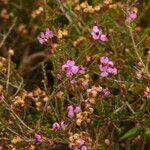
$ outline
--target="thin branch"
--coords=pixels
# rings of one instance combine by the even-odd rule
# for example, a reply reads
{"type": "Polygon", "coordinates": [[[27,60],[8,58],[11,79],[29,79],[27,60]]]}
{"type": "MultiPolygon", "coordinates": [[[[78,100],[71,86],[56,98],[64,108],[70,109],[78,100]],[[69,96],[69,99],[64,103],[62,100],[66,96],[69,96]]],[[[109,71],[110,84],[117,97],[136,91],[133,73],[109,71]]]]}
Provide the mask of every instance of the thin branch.
{"type": "Polygon", "coordinates": [[[0,43],[0,48],[3,46],[7,38],[11,32],[13,28],[15,25],[17,18],[18,17],[16,17],[13,22],[8,31],[3,37],[2,41],[0,43]]]}

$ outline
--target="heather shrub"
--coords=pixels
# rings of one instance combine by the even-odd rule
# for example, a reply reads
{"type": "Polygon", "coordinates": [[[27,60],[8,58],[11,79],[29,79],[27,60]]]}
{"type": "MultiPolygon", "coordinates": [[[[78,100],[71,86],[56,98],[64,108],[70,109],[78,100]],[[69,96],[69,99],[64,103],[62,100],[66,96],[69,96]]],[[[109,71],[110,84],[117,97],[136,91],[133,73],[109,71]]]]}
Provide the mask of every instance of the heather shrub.
{"type": "Polygon", "coordinates": [[[147,15],[150,11],[149,7],[150,5],[149,1],[136,1],[89,0],[91,1],[71,0],[64,1],[56,0],[39,0],[35,1],[31,0],[12,1],[6,0],[1,0],[0,9],[0,28],[0,86],[0,149],[4,149],[20,150],[27,149],[31,150],[40,149],[44,150],[63,145],[73,150],[105,150],[110,149],[115,150],[126,149],[131,149],[144,150],[149,149],[150,143],[150,49],[149,39],[150,31],[149,29],[150,25],[147,15]]]}

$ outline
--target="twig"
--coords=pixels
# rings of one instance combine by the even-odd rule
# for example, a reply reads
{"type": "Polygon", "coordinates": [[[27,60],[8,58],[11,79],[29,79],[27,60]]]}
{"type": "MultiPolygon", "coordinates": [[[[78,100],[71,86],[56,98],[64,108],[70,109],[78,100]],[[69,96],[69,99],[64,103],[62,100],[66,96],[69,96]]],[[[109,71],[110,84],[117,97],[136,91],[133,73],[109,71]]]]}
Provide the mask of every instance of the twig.
{"type": "Polygon", "coordinates": [[[130,104],[126,101],[125,103],[126,105],[133,114],[135,114],[135,113],[130,104]]]}
{"type": "Polygon", "coordinates": [[[8,31],[3,37],[2,41],[0,43],[0,49],[2,47],[5,42],[11,31],[15,25],[17,18],[18,17],[16,17],[13,22],[13,23],[10,27],[8,31]]]}
{"type": "Polygon", "coordinates": [[[130,22],[129,22],[128,26],[131,38],[133,47],[136,54],[138,58],[142,64],[144,68],[144,70],[148,78],[149,77],[150,79],[150,74],[147,67],[146,66],[143,61],[138,51],[137,46],[134,39],[133,32],[130,22]]]}
{"type": "Polygon", "coordinates": [[[11,59],[11,55],[8,51],[8,69],[7,76],[6,89],[7,93],[8,92],[9,84],[10,72],[10,67],[11,59]]]}

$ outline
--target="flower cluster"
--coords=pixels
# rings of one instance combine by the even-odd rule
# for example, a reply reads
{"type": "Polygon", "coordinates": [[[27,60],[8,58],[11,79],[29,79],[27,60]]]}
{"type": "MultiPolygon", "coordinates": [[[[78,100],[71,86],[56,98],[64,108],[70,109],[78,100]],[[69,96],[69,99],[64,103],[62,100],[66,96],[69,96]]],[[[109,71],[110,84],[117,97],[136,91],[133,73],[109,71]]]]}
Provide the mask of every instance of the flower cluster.
{"type": "Polygon", "coordinates": [[[91,33],[93,39],[96,40],[101,40],[102,42],[106,42],[108,39],[106,34],[103,34],[101,28],[100,30],[98,26],[93,26],[91,33]]]}
{"type": "Polygon", "coordinates": [[[46,32],[41,32],[39,36],[37,38],[40,44],[44,44],[44,43],[48,42],[48,40],[54,37],[54,35],[53,31],[52,31],[48,28],[44,31],[46,32]]]}
{"type": "Polygon", "coordinates": [[[68,112],[68,116],[69,118],[73,118],[75,115],[76,114],[80,112],[81,112],[81,108],[82,107],[78,106],[69,105],[67,108],[68,112]]]}
{"type": "Polygon", "coordinates": [[[100,76],[102,77],[106,77],[110,75],[110,74],[115,75],[119,72],[118,71],[117,68],[114,67],[114,63],[111,61],[110,61],[108,57],[103,56],[103,57],[100,58],[100,61],[101,65],[100,63],[99,68],[101,72],[100,76]]]}
{"type": "Polygon", "coordinates": [[[91,150],[90,146],[91,146],[92,141],[91,138],[89,138],[87,134],[85,132],[82,132],[80,133],[71,134],[70,138],[69,136],[69,147],[74,150],[91,150]]]}
{"type": "Polygon", "coordinates": [[[63,121],[59,122],[61,123],[56,122],[52,125],[52,129],[55,130],[65,129],[67,126],[67,124],[63,121]]]}
{"type": "Polygon", "coordinates": [[[73,60],[69,60],[64,64],[62,66],[62,71],[64,71],[66,75],[66,77],[71,78],[73,75],[78,74],[84,74],[85,72],[85,68],[83,66],[79,66],[75,65],[75,61],[73,60]]]}

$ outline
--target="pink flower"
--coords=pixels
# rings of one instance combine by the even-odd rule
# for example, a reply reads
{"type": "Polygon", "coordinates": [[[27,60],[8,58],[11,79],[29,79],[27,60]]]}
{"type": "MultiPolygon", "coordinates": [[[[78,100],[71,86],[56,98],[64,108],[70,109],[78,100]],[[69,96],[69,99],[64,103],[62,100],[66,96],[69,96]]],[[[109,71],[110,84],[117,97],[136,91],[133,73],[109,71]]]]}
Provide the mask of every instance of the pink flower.
{"type": "Polygon", "coordinates": [[[75,114],[74,115],[74,111],[70,110],[68,112],[68,116],[69,118],[73,118],[75,114]]]}
{"type": "Polygon", "coordinates": [[[102,64],[99,65],[99,69],[101,72],[100,76],[103,77],[107,77],[109,74],[116,75],[118,72],[117,68],[114,67],[114,63],[111,61],[110,61],[108,57],[103,56],[103,57],[100,58],[100,63],[102,64]]]}
{"type": "Polygon", "coordinates": [[[74,75],[73,74],[69,69],[66,73],[66,77],[70,78],[74,75]]]}
{"type": "Polygon", "coordinates": [[[127,19],[128,21],[132,21],[136,19],[137,17],[137,13],[133,11],[130,11],[128,14],[127,19]]]}
{"type": "Polygon", "coordinates": [[[59,81],[62,77],[60,74],[57,74],[57,78],[59,81]]]}
{"type": "Polygon", "coordinates": [[[98,40],[99,39],[101,34],[102,34],[102,31],[97,27],[99,26],[93,26],[91,33],[94,40],[98,40]]]}
{"type": "Polygon", "coordinates": [[[86,142],[82,139],[80,139],[80,146],[84,145],[85,143],[86,142]]]}
{"type": "Polygon", "coordinates": [[[78,81],[74,80],[71,80],[70,82],[72,85],[76,83],[78,81]]]}
{"type": "Polygon", "coordinates": [[[70,105],[66,108],[70,111],[71,109],[73,111],[74,108],[73,105],[70,105]]]}
{"type": "Polygon", "coordinates": [[[107,77],[109,74],[107,72],[103,72],[99,75],[102,77],[107,77]]]}
{"type": "Polygon", "coordinates": [[[54,35],[52,31],[48,28],[47,28],[45,32],[45,35],[46,39],[52,38],[54,35]]]}
{"type": "Polygon", "coordinates": [[[80,66],[79,68],[79,72],[78,73],[80,74],[84,74],[86,69],[84,68],[86,67],[80,66]]]}
{"type": "Polygon", "coordinates": [[[88,82],[86,81],[84,81],[81,83],[83,87],[88,87],[88,82]]]}
{"type": "Polygon", "coordinates": [[[100,58],[100,62],[106,65],[107,63],[108,65],[109,59],[109,58],[105,56],[104,56],[100,58]]]}
{"type": "Polygon", "coordinates": [[[108,88],[104,88],[106,89],[102,89],[104,90],[102,91],[104,96],[106,96],[106,97],[110,95],[110,92],[108,88]]]}
{"type": "Polygon", "coordinates": [[[70,118],[73,118],[77,112],[78,113],[81,112],[81,107],[79,106],[75,106],[71,105],[67,107],[68,112],[67,116],[70,118]]]}
{"type": "Polygon", "coordinates": [[[57,130],[64,129],[68,126],[67,125],[64,121],[62,121],[59,123],[55,122],[54,124],[53,122],[52,129],[56,131],[57,130]]]}
{"type": "Polygon", "coordinates": [[[78,113],[81,112],[81,107],[80,106],[76,106],[74,109],[74,113],[78,113]]]}
{"type": "Polygon", "coordinates": [[[95,40],[102,40],[100,41],[104,42],[108,41],[108,39],[106,35],[102,33],[102,32],[101,28],[100,30],[98,26],[93,26],[92,30],[91,31],[92,38],[95,40]]]}
{"type": "Polygon", "coordinates": [[[82,145],[81,150],[87,150],[89,149],[85,146],[83,146],[82,145]]]}
{"type": "Polygon", "coordinates": [[[103,43],[104,42],[108,41],[108,39],[106,35],[104,34],[103,33],[100,37],[100,39],[103,43]]]}
{"type": "Polygon", "coordinates": [[[77,74],[79,70],[79,67],[77,66],[73,66],[72,65],[71,70],[73,74],[77,74]]]}
{"type": "Polygon", "coordinates": [[[75,65],[75,61],[73,60],[68,60],[66,64],[69,66],[67,67],[71,67],[75,65]]]}
{"type": "Polygon", "coordinates": [[[99,66],[100,71],[105,72],[107,71],[108,67],[101,64],[99,66]]]}
{"type": "Polygon", "coordinates": [[[45,40],[40,37],[37,37],[38,40],[40,44],[44,44],[45,41],[43,41],[45,40]]]}
{"type": "Polygon", "coordinates": [[[52,129],[55,130],[59,130],[60,128],[60,127],[59,123],[55,122],[52,126],[52,129]]]}
{"type": "Polygon", "coordinates": [[[85,73],[85,68],[83,66],[79,66],[75,65],[75,61],[73,60],[69,60],[64,64],[62,66],[62,72],[63,70],[66,74],[66,77],[69,78],[70,78],[75,74],[81,74],[85,73]]]}
{"type": "Polygon", "coordinates": [[[43,142],[43,140],[42,135],[38,134],[35,134],[35,138],[37,142],[43,142]]]}
{"type": "Polygon", "coordinates": [[[46,43],[49,39],[53,38],[54,35],[52,31],[48,28],[44,31],[46,32],[41,32],[39,36],[37,38],[40,44],[42,44],[46,43]]]}
{"type": "Polygon", "coordinates": [[[117,68],[112,68],[112,72],[110,72],[114,75],[117,75],[118,71],[117,68]]]}
{"type": "Polygon", "coordinates": [[[62,66],[62,71],[66,71],[68,67],[68,66],[69,65],[65,64],[63,65],[62,66]]]}
{"type": "Polygon", "coordinates": [[[63,121],[62,120],[60,124],[61,128],[61,129],[65,129],[67,126],[67,124],[63,121]]]}

